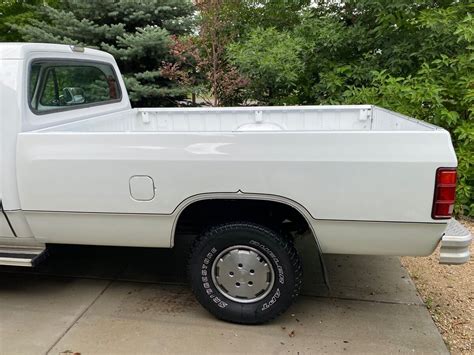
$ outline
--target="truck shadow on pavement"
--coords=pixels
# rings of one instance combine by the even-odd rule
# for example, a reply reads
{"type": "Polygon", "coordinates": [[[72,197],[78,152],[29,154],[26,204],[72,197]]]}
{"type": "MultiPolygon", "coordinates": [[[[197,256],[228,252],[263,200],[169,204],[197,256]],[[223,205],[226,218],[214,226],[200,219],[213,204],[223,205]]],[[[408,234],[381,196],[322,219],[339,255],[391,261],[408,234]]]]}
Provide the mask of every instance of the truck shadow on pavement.
{"type": "Polygon", "coordinates": [[[426,309],[417,294],[413,284],[397,257],[330,255],[325,256],[330,283],[330,291],[324,284],[317,257],[302,253],[306,286],[297,301],[284,315],[269,323],[258,327],[236,325],[217,321],[197,304],[186,282],[186,255],[192,242],[191,238],[174,249],[161,249],[56,245],[49,248],[50,256],[34,269],[7,267],[0,267],[0,350],[1,354],[42,353],[56,354],[66,351],[85,353],[152,353],[158,350],[167,353],[213,353],[238,352],[242,341],[248,344],[241,352],[248,353],[341,353],[345,351],[370,353],[407,352],[447,353],[446,348],[426,309]]]}
{"type": "MultiPolygon", "coordinates": [[[[183,285],[187,284],[186,261],[194,236],[183,236],[180,243],[172,249],[125,247],[64,245],[49,245],[47,258],[34,268],[8,267],[0,267],[0,272],[9,273],[92,279],[183,285]]],[[[310,251],[309,255],[306,249],[300,248],[304,266],[304,286],[301,294],[308,296],[340,298],[346,299],[414,304],[423,304],[417,294],[413,283],[401,265],[398,257],[346,255],[324,255],[330,287],[325,283],[317,251],[310,251]]]]}

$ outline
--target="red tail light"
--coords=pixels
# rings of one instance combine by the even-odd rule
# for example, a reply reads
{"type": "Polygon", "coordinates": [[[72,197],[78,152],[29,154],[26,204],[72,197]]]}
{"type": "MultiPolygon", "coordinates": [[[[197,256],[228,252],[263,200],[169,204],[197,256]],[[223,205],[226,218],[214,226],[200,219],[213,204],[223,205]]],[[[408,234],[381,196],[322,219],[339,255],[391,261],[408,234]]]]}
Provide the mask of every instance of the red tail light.
{"type": "Polygon", "coordinates": [[[432,219],[446,219],[451,218],[453,211],[455,202],[456,180],[457,177],[456,168],[438,168],[436,174],[435,188],[434,195],[434,199],[432,211],[432,219]]]}

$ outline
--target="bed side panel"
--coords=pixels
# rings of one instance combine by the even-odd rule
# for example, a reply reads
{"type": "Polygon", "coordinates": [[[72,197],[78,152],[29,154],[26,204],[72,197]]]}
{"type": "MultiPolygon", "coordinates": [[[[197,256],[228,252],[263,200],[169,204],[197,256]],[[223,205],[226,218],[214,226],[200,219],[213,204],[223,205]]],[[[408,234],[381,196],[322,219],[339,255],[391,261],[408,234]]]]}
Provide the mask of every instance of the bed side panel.
{"type": "Polygon", "coordinates": [[[23,210],[44,211],[171,214],[182,201],[197,194],[217,192],[238,192],[278,195],[295,201],[306,208],[315,219],[379,221],[433,222],[430,216],[436,168],[456,166],[456,160],[448,134],[443,131],[428,132],[340,132],[199,134],[161,133],[22,133],[19,138],[18,159],[19,189],[23,210]],[[152,177],[156,190],[155,197],[149,201],[137,201],[130,197],[129,179],[135,175],[152,177]]]}

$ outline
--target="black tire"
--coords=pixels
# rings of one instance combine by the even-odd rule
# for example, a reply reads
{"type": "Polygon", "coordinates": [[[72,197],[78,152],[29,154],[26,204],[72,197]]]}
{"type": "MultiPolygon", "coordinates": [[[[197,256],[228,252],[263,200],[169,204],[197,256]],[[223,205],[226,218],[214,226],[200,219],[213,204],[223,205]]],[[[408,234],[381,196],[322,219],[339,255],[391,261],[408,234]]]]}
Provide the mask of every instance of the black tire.
{"type": "MultiPolygon", "coordinates": [[[[267,227],[252,223],[239,222],[223,224],[212,228],[197,238],[193,246],[188,267],[188,271],[192,290],[200,304],[216,317],[226,321],[242,324],[260,324],[270,321],[285,312],[298,295],[302,284],[302,267],[298,254],[289,238],[285,238],[267,227]],[[249,248],[251,255],[258,255],[257,260],[267,259],[263,263],[267,268],[272,267],[273,283],[267,282],[266,290],[255,298],[249,297],[244,303],[239,299],[234,299],[223,291],[222,286],[218,284],[211,273],[217,273],[215,263],[222,262],[221,253],[238,246],[240,248],[249,248]],[[219,260],[215,259],[219,256],[219,260]]],[[[253,275],[251,269],[248,275],[253,275]]]]}

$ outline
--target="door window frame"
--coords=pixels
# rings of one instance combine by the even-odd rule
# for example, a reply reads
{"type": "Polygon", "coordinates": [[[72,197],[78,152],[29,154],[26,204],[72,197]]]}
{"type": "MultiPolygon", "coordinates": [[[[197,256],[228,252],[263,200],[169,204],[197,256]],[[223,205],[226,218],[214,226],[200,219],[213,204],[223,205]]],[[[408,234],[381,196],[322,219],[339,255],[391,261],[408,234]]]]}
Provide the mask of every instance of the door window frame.
{"type": "MultiPolygon", "coordinates": [[[[115,69],[111,63],[94,60],[82,59],[67,59],[45,58],[35,58],[30,62],[28,67],[27,88],[27,99],[29,108],[32,113],[36,115],[43,115],[78,109],[88,108],[98,106],[122,102],[123,97],[120,82],[115,69]],[[59,107],[54,109],[50,109],[42,111],[35,108],[32,104],[33,97],[34,98],[39,101],[41,97],[36,97],[42,93],[46,83],[47,75],[44,75],[39,71],[37,81],[32,93],[30,91],[32,66],[38,62],[50,64],[54,67],[54,64],[60,64],[57,66],[64,66],[73,65],[83,66],[89,64],[107,65],[111,70],[115,80],[117,92],[117,98],[104,101],[67,106],[59,107]]],[[[51,68],[47,66],[44,70],[48,70],[51,68]]]]}

